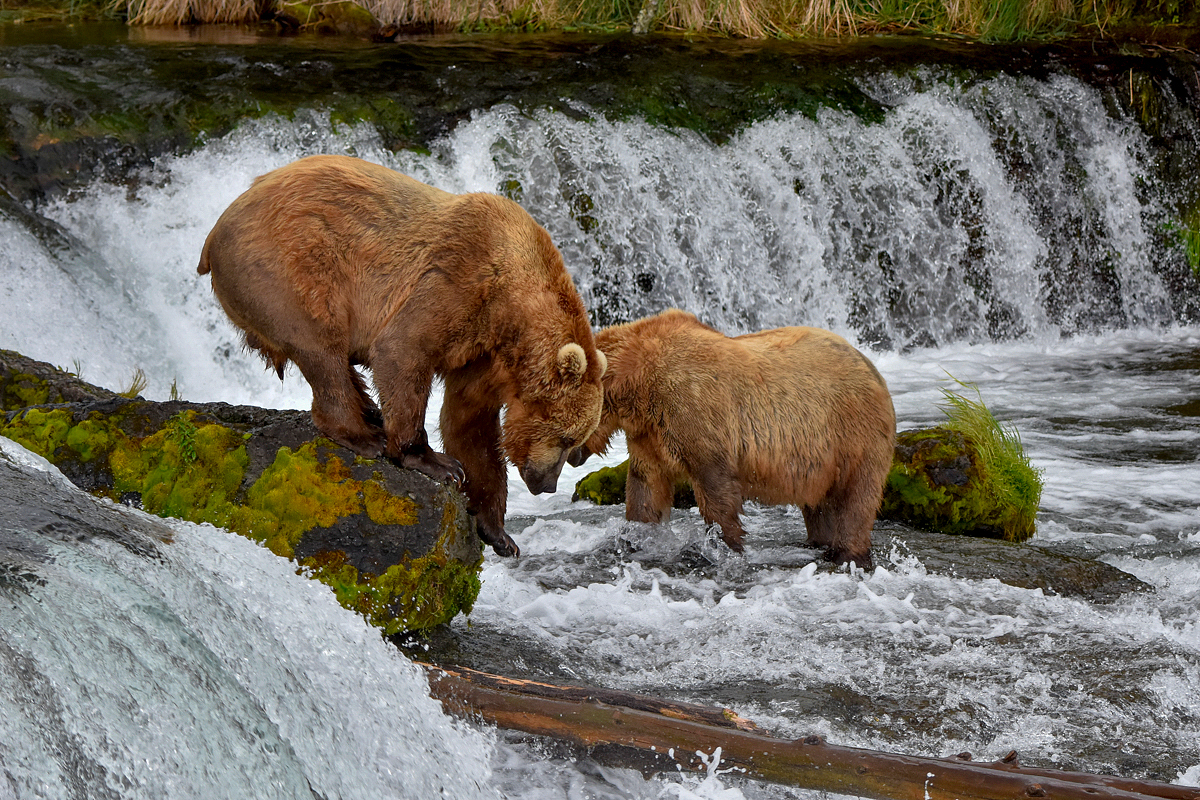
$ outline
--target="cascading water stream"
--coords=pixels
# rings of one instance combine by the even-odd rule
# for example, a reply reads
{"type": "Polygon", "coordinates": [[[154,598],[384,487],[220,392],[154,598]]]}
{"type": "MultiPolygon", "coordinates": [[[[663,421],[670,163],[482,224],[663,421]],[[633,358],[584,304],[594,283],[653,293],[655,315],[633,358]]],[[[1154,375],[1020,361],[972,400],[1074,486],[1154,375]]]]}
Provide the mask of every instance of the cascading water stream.
{"type": "MultiPolygon", "coordinates": [[[[927,555],[880,531],[876,574],[833,573],[813,567],[796,510],[748,508],[749,555],[722,552],[695,515],[678,511],[669,529],[630,530],[616,510],[571,505],[570,486],[595,463],[564,474],[556,496],[532,498],[512,476],[508,526],[525,553],[518,562],[488,559],[470,628],[460,619],[444,634],[481,663],[734,707],[786,735],[820,733],[839,743],[937,755],[969,750],[984,759],[1018,747],[1048,764],[1200,782],[1200,602],[1199,432],[1200,332],[1175,287],[1188,268],[1166,229],[1176,211],[1156,178],[1161,153],[1104,92],[1064,72],[1037,76],[924,67],[856,77],[879,111],[784,112],[717,139],[575,104],[565,111],[501,104],[479,109],[422,152],[387,149],[371,126],[334,124],[321,110],[254,120],[188,154],[165,156],[128,180],[101,180],[23,214],[0,210],[0,344],[119,390],[142,368],[150,397],[305,408],[311,393],[293,368],[282,384],[244,349],[195,266],[203,239],[221,212],[259,174],[313,152],[351,153],[452,191],[500,191],[515,197],[551,232],[598,326],[680,306],[731,334],[780,325],[815,324],[844,334],[870,353],[891,386],[902,428],[935,423],[945,374],[976,383],[996,415],[1015,424],[1048,482],[1034,546],[1107,560],[1149,583],[1152,591],[1107,604],[937,571],[927,555]]],[[[108,507],[79,544],[43,520],[90,501],[55,487],[44,510],[0,529],[0,592],[6,599],[0,662],[0,743],[27,742],[20,751],[0,750],[0,797],[50,796],[183,797],[206,781],[230,781],[230,796],[418,796],[413,770],[446,775],[445,796],[602,797],[718,796],[718,784],[659,782],[503,742],[442,718],[403,659],[284,563],[218,530],[171,524],[172,544],[108,507]],[[112,685],[117,662],[134,677],[112,685]]],[[[11,480],[55,486],[44,468],[6,445],[11,480]]],[[[1176,136],[1194,167],[1200,150],[1196,111],[1182,110],[1176,136]]],[[[781,789],[739,782],[733,796],[784,797],[781,789]]]]}

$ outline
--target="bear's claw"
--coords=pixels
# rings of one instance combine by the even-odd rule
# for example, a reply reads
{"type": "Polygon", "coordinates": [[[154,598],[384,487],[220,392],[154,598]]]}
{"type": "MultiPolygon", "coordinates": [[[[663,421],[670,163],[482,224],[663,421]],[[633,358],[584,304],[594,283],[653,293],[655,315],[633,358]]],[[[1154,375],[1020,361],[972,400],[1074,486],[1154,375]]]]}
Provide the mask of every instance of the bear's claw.
{"type": "Polygon", "coordinates": [[[422,453],[407,453],[402,455],[399,460],[400,466],[419,471],[440,482],[452,482],[456,487],[461,489],[466,480],[465,471],[462,465],[458,460],[446,455],[430,450],[422,453]]]}
{"type": "Polygon", "coordinates": [[[502,557],[516,557],[520,555],[520,551],[518,545],[502,530],[498,532],[488,533],[482,525],[479,527],[479,533],[484,542],[490,544],[496,554],[502,557]]]}

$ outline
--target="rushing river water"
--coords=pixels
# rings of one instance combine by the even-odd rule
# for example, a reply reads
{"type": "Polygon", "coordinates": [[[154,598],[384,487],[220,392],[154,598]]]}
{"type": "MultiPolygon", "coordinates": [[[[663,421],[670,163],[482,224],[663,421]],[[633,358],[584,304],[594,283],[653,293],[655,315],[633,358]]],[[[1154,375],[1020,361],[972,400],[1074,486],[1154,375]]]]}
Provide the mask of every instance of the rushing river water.
{"type": "MultiPolygon", "coordinates": [[[[1104,90],[1063,69],[1032,73],[911,65],[853,73],[850,84],[876,106],[869,115],[831,106],[769,115],[718,136],[606,113],[603,105],[491,103],[459,118],[421,150],[389,150],[373,126],[336,124],[320,109],[250,121],[188,153],[162,155],[128,175],[109,172],[61,194],[0,213],[0,346],[77,371],[90,382],[122,390],[142,368],[148,397],[306,408],[312,395],[294,369],[282,384],[246,353],[194,266],[206,231],[254,176],[312,152],[354,153],[452,191],[508,191],[551,231],[598,325],[680,305],[730,333],[793,323],[827,326],[860,344],[890,383],[901,429],[937,423],[942,388],[971,381],[1000,420],[1015,426],[1046,483],[1033,548],[1104,561],[1144,581],[1146,589],[1104,598],[1013,586],[937,557],[938,538],[880,524],[872,574],[814,565],[796,509],[748,507],[746,554],[732,555],[692,512],[676,511],[668,529],[626,525],[621,509],[570,503],[570,486],[598,462],[565,471],[557,495],[532,497],[511,474],[508,528],[523,550],[519,561],[488,556],[477,606],[416,651],[502,673],[557,678],[730,707],[783,737],[819,733],[834,743],[937,756],[967,751],[988,760],[1017,749],[1025,763],[1200,784],[1200,329],[1181,247],[1167,234],[1178,213],[1162,165],[1200,175],[1200,126],[1191,97],[1162,94],[1174,112],[1167,151],[1104,90]]],[[[90,500],[27,451],[0,439],[0,797],[613,797],[785,798],[806,793],[725,776],[649,778],[444,718],[406,657],[281,560],[224,530],[156,520],[90,500]]]]}

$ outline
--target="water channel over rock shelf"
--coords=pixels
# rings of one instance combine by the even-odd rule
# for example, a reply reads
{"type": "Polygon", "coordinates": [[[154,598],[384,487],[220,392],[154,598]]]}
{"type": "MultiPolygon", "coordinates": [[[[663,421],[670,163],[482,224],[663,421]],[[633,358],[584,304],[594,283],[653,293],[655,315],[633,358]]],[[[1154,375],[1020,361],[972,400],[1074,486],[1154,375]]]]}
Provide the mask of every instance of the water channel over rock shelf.
{"type": "MultiPolygon", "coordinates": [[[[1046,483],[1035,537],[1023,546],[957,540],[879,523],[873,573],[815,564],[798,509],[746,507],[747,553],[731,554],[693,511],[676,511],[668,528],[625,524],[622,510],[570,502],[574,481],[624,450],[563,473],[557,495],[532,497],[511,470],[508,528],[523,550],[519,561],[487,556],[475,610],[419,645],[398,651],[276,557],[219,529],[161,521],[92,501],[23,449],[0,440],[0,797],[211,797],[246,797],[783,798],[810,794],[727,775],[650,777],[443,717],[405,655],[439,659],[506,674],[592,684],[731,708],[781,736],[822,735],[833,743],[913,754],[993,759],[1017,749],[1024,763],[1200,784],[1200,287],[1184,247],[1200,203],[1200,81],[1187,55],[1073,46],[996,48],[892,39],[798,45],[604,37],[430,37],[383,45],[258,37],[243,31],[189,35],[81,27],[0,32],[0,102],[9,112],[0,217],[0,346],[80,372],[85,380],[120,391],[143,369],[148,397],[306,408],[312,395],[294,368],[281,383],[246,352],[195,266],[206,231],[255,176],[310,153],[347,153],[379,162],[451,191],[502,191],[520,202],[551,232],[598,326],[679,305],[730,334],[789,324],[821,325],[848,337],[871,357],[892,388],[900,429],[936,424],[944,388],[971,381],[1001,422],[1015,426],[1046,483]]],[[[434,436],[440,388],[427,417],[434,436]]]]}

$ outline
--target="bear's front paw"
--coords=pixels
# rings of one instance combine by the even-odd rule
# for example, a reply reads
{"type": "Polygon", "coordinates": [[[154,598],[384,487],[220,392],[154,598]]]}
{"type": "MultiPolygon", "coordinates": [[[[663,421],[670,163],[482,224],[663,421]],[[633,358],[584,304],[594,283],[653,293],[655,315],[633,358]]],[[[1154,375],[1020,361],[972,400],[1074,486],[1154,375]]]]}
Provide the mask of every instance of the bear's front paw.
{"type": "Polygon", "coordinates": [[[461,489],[466,480],[464,468],[458,460],[444,454],[430,450],[422,453],[411,453],[403,454],[399,460],[400,466],[419,471],[440,482],[452,482],[456,487],[461,489]]]}
{"type": "Polygon", "coordinates": [[[520,555],[520,551],[515,541],[510,538],[502,528],[498,530],[489,531],[487,526],[480,524],[478,529],[480,537],[484,542],[491,545],[496,554],[502,557],[515,557],[520,555]]]}

